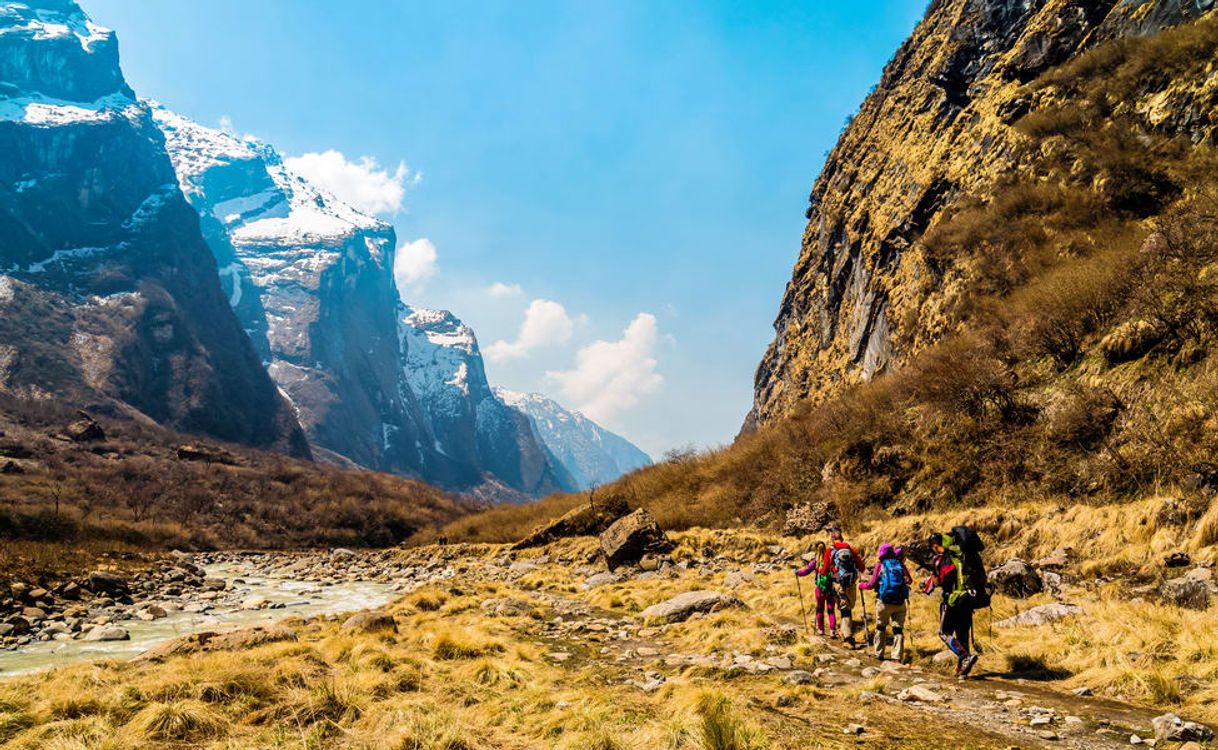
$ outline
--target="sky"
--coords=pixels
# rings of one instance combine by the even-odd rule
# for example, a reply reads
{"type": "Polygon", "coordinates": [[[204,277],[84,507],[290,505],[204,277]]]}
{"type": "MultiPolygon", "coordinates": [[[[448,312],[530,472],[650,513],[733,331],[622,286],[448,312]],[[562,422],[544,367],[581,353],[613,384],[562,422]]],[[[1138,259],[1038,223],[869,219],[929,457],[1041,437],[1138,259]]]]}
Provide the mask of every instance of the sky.
{"type": "Polygon", "coordinates": [[[656,457],[672,449],[730,443],[751,405],[754,370],[773,335],[772,323],[800,246],[809,191],[840,131],[925,10],[926,0],[875,0],[865,3],[658,0],[453,2],[291,0],[79,0],[94,20],[117,31],[124,73],[135,91],[204,124],[250,135],[275,145],[291,166],[353,204],[394,223],[399,242],[395,275],[407,304],[451,310],[476,330],[492,384],[545,394],[622,434],[656,457]]]}

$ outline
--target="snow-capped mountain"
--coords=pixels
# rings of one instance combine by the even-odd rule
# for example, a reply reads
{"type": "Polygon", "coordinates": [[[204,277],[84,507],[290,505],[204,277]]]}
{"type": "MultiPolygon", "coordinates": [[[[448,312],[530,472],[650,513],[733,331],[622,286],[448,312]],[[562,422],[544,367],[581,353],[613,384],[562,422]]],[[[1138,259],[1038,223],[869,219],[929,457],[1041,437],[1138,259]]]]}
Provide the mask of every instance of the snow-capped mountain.
{"type": "Polygon", "coordinates": [[[403,307],[399,310],[399,330],[404,354],[403,369],[408,382],[418,399],[440,452],[483,467],[508,484],[532,495],[577,488],[564,465],[548,452],[526,415],[507,406],[496,397],[487,380],[483,360],[473,330],[447,311],[403,307]]]}
{"type": "Polygon", "coordinates": [[[652,461],[648,455],[624,438],[603,428],[577,411],[571,411],[543,395],[534,393],[525,394],[494,388],[495,395],[505,404],[527,415],[544,443],[570,473],[580,489],[588,489],[611,481],[630,471],[650,465],[652,461]]]}
{"type": "Polygon", "coordinates": [[[206,127],[157,105],[152,112],[164,135],[184,194],[199,213],[202,230],[217,260],[222,286],[273,378],[291,402],[314,445],[366,467],[414,475],[452,489],[471,490],[486,483],[509,488],[506,497],[537,496],[572,486],[558,462],[549,457],[526,420],[502,406],[491,394],[472,332],[457,321],[401,307],[392,272],[396,240],[392,226],[358,211],[286,168],[280,155],[268,144],[206,127]]]}
{"type": "Polygon", "coordinates": [[[162,138],[146,105],[137,100],[120,70],[116,35],[92,22],[72,0],[0,1],[0,269],[6,291],[0,301],[0,389],[21,395],[133,408],[164,424],[232,440],[308,453],[300,428],[263,368],[221,292],[214,259],[200,233],[197,218],[180,191],[162,138]]]}

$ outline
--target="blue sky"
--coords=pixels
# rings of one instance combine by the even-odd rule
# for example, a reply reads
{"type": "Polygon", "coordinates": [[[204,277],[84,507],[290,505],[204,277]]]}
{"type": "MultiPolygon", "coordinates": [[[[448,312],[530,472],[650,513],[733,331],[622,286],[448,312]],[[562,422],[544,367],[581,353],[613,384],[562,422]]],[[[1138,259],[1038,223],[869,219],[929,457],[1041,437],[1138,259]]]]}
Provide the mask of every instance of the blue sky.
{"type": "Polygon", "coordinates": [[[809,189],[838,133],[925,9],[925,0],[874,0],[869,3],[797,2],[424,2],[285,0],[182,1],[80,0],[95,21],[117,30],[126,76],[137,92],[208,125],[226,124],[274,144],[286,156],[333,153],[299,162],[364,197],[395,225],[402,245],[404,294],[413,305],[448,308],[474,327],[487,354],[491,381],[516,390],[541,391],[598,419],[657,456],[672,447],[730,442],[751,404],[752,380],[800,244],[809,189]]]}

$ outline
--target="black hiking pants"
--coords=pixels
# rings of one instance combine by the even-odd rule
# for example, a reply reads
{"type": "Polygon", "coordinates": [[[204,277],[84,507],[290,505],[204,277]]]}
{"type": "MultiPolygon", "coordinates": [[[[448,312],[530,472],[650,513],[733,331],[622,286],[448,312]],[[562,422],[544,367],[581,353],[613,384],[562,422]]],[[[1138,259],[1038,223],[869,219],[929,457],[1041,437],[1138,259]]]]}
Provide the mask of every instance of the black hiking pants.
{"type": "Polygon", "coordinates": [[[949,606],[945,601],[941,606],[940,638],[957,657],[962,659],[969,654],[970,650],[969,644],[973,625],[973,608],[964,603],[958,603],[954,606],[949,606]]]}

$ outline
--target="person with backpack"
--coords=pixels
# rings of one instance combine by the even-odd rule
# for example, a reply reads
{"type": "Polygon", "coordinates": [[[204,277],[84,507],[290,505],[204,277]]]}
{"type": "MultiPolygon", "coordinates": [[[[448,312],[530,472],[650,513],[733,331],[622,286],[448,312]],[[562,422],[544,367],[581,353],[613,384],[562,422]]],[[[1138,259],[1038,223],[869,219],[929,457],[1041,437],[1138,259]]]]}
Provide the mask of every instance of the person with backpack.
{"type": "Polygon", "coordinates": [[[907,616],[910,589],[913,579],[901,557],[901,550],[888,543],[879,546],[878,560],[872,571],[870,579],[859,584],[859,590],[875,590],[877,602],[874,644],[874,655],[882,661],[886,645],[888,624],[892,624],[892,658],[898,662],[903,662],[905,645],[904,628],[907,616]]]}
{"type": "Polygon", "coordinates": [[[939,637],[957,658],[956,677],[967,678],[979,658],[970,649],[974,610],[989,606],[990,592],[980,552],[984,549],[984,545],[974,531],[967,527],[955,527],[950,534],[938,533],[930,535],[928,544],[935,557],[933,565],[933,576],[927,580],[924,590],[928,595],[937,586],[942,592],[939,637]]]}
{"type": "Polygon", "coordinates": [[[858,599],[859,574],[864,566],[863,559],[855,549],[844,541],[842,531],[834,527],[830,532],[830,543],[825,552],[826,568],[832,571],[832,576],[836,591],[836,598],[838,606],[838,618],[842,628],[842,640],[853,649],[855,644],[852,611],[858,599]]]}
{"type": "Polygon", "coordinates": [[[822,637],[828,635],[833,638],[837,638],[836,599],[831,567],[827,562],[824,542],[818,542],[817,549],[808,565],[795,571],[796,576],[802,577],[815,573],[814,586],[816,605],[816,632],[822,637]],[[825,620],[827,610],[829,630],[825,631],[825,620]]]}

